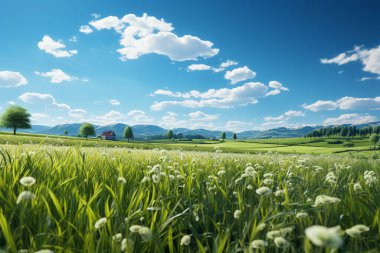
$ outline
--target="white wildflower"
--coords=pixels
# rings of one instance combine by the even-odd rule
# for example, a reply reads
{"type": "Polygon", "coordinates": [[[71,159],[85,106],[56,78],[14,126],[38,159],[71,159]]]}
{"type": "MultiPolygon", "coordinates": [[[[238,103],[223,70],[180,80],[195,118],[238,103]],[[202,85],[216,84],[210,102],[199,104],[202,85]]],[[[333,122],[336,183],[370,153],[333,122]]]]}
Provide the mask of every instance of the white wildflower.
{"type": "Polygon", "coordinates": [[[120,242],[122,239],[122,234],[120,233],[115,234],[113,237],[112,235],[112,240],[116,242],[120,242]]]}
{"type": "Polygon", "coordinates": [[[191,239],[189,235],[185,235],[181,238],[180,245],[187,246],[190,244],[191,239]]]}
{"type": "Polygon", "coordinates": [[[346,234],[347,234],[352,237],[356,238],[361,236],[361,233],[369,231],[369,227],[366,226],[361,224],[357,224],[359,225],[356,225],[350,228],[345,230],[346,234]]]}
{"type": "Polygon", "coordinates": [[[36,183],[36,182],[35,178],[34,178],[30,176],[26,176],[28,177],[24,177],[20,179],[20,183],[25,186],[31,186],[36,183]]]}
{"type": "Polygon", "coordinates": [[[234,214],[234,218],[237,219],[239,219],[241,215],[242,211],[240,210],[235,210],[234,214]]]}
{"type": "Polygon", "coordinates": [[[153,235],[151,231],[148,227],[140,227],[139,231],[137,232],[139,233],[141,237],[144,242],[150,241],[152,239],[153,235]]]}
{"type": "Polygon", "coordinates": [[[17,202],[15,203],[19,204],[23,201],[26,200],[30,200],[35,198],[35,196],[32,192],[28,191],[24,191],[22,192],[18,195],[17,202]]]}
{"type": "Polygon", "coordinates": [[[339,203],[341,200],[339,198],[327,196],[328,195],[320,195],[316,197],[314,207],[323,206],[323,205],[339,203]]]}
{"type": "Polygon", "coordinates": [[[296,218],[300,219],[307,218],[308,217],[308,213],[304,212],[299,212],[296,214],[296,218]]]}
{"type": "Polygon", "coordinates": [[[308,239],[314,244],[321,247],[335,248],[339,248],[343,244],[343,240],[340,236],[340,226],[336,227],[328,228],[323,226],[315,225],[305,229],[305,233],[308,239]]]}
{"type": "Polygon", "coordinates": [[[118,177],[118,181],[117,179],[118,183],[125,184],[126,184],[126,179],[123,177],[118,177]]]}
{"type": "Polygon", "coordinates": [[[263,196],[264,196],[268,195],[272,193],[271,189],[265,186],[258,188],[256,191],[257,194],[263,196]]]}
{"type": "Polygon", "coordinates": [[[276,237],[274,240],[274,242],[276,246],[276,247],[281,248],[287,248],[289,246],[289,242],[285,239],[282,237],[276,237]]]}
{"type": "Polygon", "coordinates": [[[269,244],[266,241],[258,239],[259,240],[255,240],[251,242],[251,247],[255,249],[263,249],[269,244]]]}
{"type": "Polygon", "coordinates": [[[106,224],[107,220],[108,219],[104,217],[100,219],[94,224],[95,229],[98,229],[102,227],[106,224]]]}

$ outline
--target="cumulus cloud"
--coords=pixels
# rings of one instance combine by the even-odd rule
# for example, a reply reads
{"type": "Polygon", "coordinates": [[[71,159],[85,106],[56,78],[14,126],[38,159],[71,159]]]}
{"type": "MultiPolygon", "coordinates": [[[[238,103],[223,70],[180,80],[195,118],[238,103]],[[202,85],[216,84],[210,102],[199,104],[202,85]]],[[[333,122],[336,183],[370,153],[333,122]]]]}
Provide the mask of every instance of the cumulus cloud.
{"type": "Polygon", "coordinates": [[[83,118],[87,112],[86,110],[82,109],[73,109],[69,111],[68,114],[70,116],[76,118],[83,118]]]}
{"type": "Polygon", "coordinates": [[[128,124],[132,125],[143,124],[149,124],[153,122],[154,120],[154,119],[148,116],[144,111],[140,110],[132,110],[127,113],[127,120],[128,124]]]}
{"type": "Polygon", "coordinates": [[[202,64],[193,64],[189,65],[187,69],[190,71],[198,71],[211,70],[214,72],[220,72],[231,66],[237,65],[238,63],[238,62],[230,60],[226,60],[228,61],[223,62],[217,67],[212,67],[208,65],[202,64]]]}
{"type": "Polygon", "coordinates": [[[24,85],[25,85],[29,82],[27,80],[21,73],[12,71],[0,71],[0,88],[2,87],[9,88],[14,87],[18,87],[24,85]]]}
{"type": "Polygon", "coordinates": [[[183,128],[196,129],[201,128],[214,129],[215,127],[212,121],[216,120],[219,117],[216,115],[207,114],[205,113],[200,111],[192,112],[186,115],[184,115],[180,118],[181,116],[176,113],[168,111],[163,117],[162,117],[158,124],[162,127],[171,129],[174,128],[183,128]]]}
{"type": "Polygon", "coordinates": [[[303,105],[304,108],[311,111],[318,112],[316,111],[329,110],[334,110],[338,109],[345,110],[361,110],[376,109],[380,109],[380,97],[370,98],[362,98],[348,97],[344,97],[336,101],[327,101],[319,100],[309,105],[303,105]]]}
{"type": "Polygon", "coordinates": [[[71,109],[69,105],[62,103],[57,103],[55,98],[50,94],[34,93],[24,93],[18,97],[18,99],[26,103],[35,104],[42,104],[50,106],[56,109],[60,109],[69,110],[71,109]]]}
{"type": "Polygon", "coordinates": [[[274,90],[269,91],[266,95],[267,96],[277,95],[281,93],[283,91],[289,91],[289,89],[283,86],[282,83],[281,83],[277,81],[270,81],[268,85],[269,87],[273,89],[274,90]]]}
{"type": "Polygon", "coordinates": [[[211,66],[203,64],[192,64],[188,66],[188,70],[191,71],[197,71],[210,70],[211,68],[211,66]]]}
{"type": "Polygon", "coordinates": [[[378,119],[377,118],[373,116],[365,114],[363,115],[354,113],[352,114],[343,114],[336,118],[327,118],[324,122],[323,124],[326,125],[333,125],[352,124],[364,124],[374,122],[378,119]]]}
{"type": "Polygon", "coordinates": [[[113,99],[109,100],[110,104],[116,106],[116,105],[120,105],[120,101],[116,99],[113,99]]]}
{"type": "Polygon", "coordinates": [[[61,42],[62,41],[57,41],[53,40],[50,36],[46,35],[45,35],[39,43],[37,44],[40,50],[44,51],[49,54],[53,55],[54,57],[61,58],[66,57],[70,57],[78,53],[78,51],[76,50],[66,50],[66,45],[61,42]]]}
{"type": "Polygon", "coordinates": [[[254,122],[240,121],[234,120],[230,120],[232,121],[228,121],[223,129],[225,129],[229,131],[236,132],[240,132],[245,131],[252,130],[255,125],[254,122]]]}
{"type": "Polygon", "coordinates": [[[35,122],[37,122],[43,119],[49,118],[49,116],[45,114],[41,113],[31,113],[31,120],[35,122]]]}
{"type": "Polygon", "coordinates": [[[41,72],[35,71],[34,73],[37,75],[44,77],[50,78],[50,82],[53,83],[60,83],[64,81],[73,81],[77,80],[82,81],[88,81],[88,79],[84,78],[80,78],[73,76],[71,76],[68,74],[59,69],[52,69],[51,71],[45,72],[41,72]]]}
{"type": "Polygon", "coordinates": [[[186,100],[177,101],[177,100],[157,102],[152,105],[150,110],[156,111],[173,106],[178,106],[192,108],[210,107],[221,108],[231,108],[237,106],[241,106],[258,103],[258,98],[265,97],[269,87],[259,82],[250,82],[234,88],[210,89],[206,92],[202,92],[195,90],[183,93],[179,92],[173,92],[169,90],[157,90],[151,95],[163,95],[178,98],[183,98],[186,100]]]}
{"type": "Polygon", "coordinates": [[[367,49],[361,46],[355,46],[353,50],[341,53],[335,57],[328,59],[321,59],[321,63],[326,64],[336,64],[341,65],[346,64],[350,62],[356,61],[360,61],[363,66],[363,71],[374,74],[380,77],[380,44],[379,46],[369,49],[367,49]]]}
{"type": "Polygon", "coordinates": [[[264,121],[279,121],[284,122],[294,117],[302,117],[306,115],[301,111],[290,110],[278,116],[274,117],[270,116],[266,117],[264,117],[264,121]]]}
{"type": "Polygon", "coordinates": [[[230,84],[235,84],[239,82],[254,78],[256,76],[256,72],[253,71],[246,66],[238,68],[226,72],[224,77],[232,83],[230,84]]]}
{"type": "Polygon", "coordinates": [[[196,60],[199,58],[206,58],[214,56],[219,53],[219,49],[213,48],[213,42],[203,40],[195,36],[189,35],[179,36],[172,32],[174,28],[171,23],[167,23],[164,19],[157,19],[156,17],[143,14],[140,18],[134,14],[128,14],[120,19],[115,16],[109,16],[102,19],[91,21],[89,24],[97,30],[105,30],[113,29],[121,35],[120,44],[122,47],[118,51],[121,55],[121,60],[128,60],[137,59],[143,55],[150,54],[157,54],[164,55],[175,61],[196,60]]]}
{"type": "Polygon", "coordinates": [[[80,26],[79,32],[86,34],[89,34],[93,32],[93,30],[90,26],[86,25],[81,25],[83,26],[80,26]]]}

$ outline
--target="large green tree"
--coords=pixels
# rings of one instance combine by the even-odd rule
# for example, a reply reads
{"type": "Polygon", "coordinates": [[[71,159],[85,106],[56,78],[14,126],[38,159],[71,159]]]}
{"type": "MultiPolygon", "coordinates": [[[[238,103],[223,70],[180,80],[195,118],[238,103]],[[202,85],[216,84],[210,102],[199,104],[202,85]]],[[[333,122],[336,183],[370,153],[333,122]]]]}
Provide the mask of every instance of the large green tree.
{"type": "Polygon", "coordinates": [[[80,130],[80,135],[86,138],[87,140],[88,136],[94,136],[96,134],[95,131],[94,127],[93,125],[88,123],[85,123],[81,125],[80,130]]]}
{"type": "Polygon", "coordinates": [[[125,128],[124,131],[124,136],[128,141],[129,142],[131,138],[132,140],[134,137],[133,131],[131,127],[129,126],[125,128]]]}
{"type": "Polygon", "coordinates": [[[172,130],[169,130],[166,135],[166,136],[169,140],[173,139],[174,135],[172,130]]]}
{"type": "Polygon", "coordinates": [[[18,129],[27,129],[31,128],[30,120],[30,116],[31,116],[25,108],[19,106],[14,105],[10,106],[9,106],[3,114],[0,120],[0,124],[2,127],[9,128],[13,129],[13,134],[16,135],[17,128],[18,129]]]}
{"type": "Polygon", "coordinates": [[[221,137],[222,140],[224,141],[226,138],[226,133],[224,132],[222,132],[221,137]]]}
{"type": "Polygon", "coordinates": [[[233,135],[233,139],[235,142],[237,138],[237,134],[235,132],[233,135]]]}
{"type": "Polygon", "coordinates": [[[376,134],[372,134],[369,139],[369,142],[373,144],[374,148],[375,149],[376,149],[376,145],[379,140],[379,136],[376,134]]]}

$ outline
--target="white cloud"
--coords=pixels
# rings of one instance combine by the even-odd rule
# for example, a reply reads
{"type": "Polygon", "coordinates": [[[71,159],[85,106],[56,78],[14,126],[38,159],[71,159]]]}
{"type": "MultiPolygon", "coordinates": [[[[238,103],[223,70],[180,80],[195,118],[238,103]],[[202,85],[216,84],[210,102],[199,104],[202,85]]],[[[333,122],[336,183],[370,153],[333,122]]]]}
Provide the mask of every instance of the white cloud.
{"type": "Polygon", "coordinates": [[[192,64],[188,66],[188,70],[191,71],[197,71],[210,70],[211,68],[211,66],[203,64],[192,64]]]}
{"type": "Polygon", "coordinates": [[[77,77],[73,76],[71,76],[68,74],[59,69],[52,69],[51,71],[45,72],[41,72],[35,71],[34,73],[37,75],[50,78],[50,82],[53,83],[60,83],[64,81],[72,81],[77,80],[84,81],[88,81],[88,79],[83,78],[81,79],[77,77]]]}
{"type": "Polygon", "coordinates": [[[197,112],[192,112],[188,114],[189,118],[193,120],[204,121],[210,121],[218,119],[219,117],[220,116],[216,115],[207,114],[201,111],[195,111],[197,112]]]}
{"type": "Polygon", "coordinates": [[[163,117],[162,117],[158,124],[158,125],[162,127],[171,129],[174,128],[187,128],[191,129],[206,128],[211,130],[216,128],[212,122],[213,121],[219,117],[216,115],[212,115],[204,113],[200,111],[193,112],[186,115],[185,114],[183,119],[179,118],[181,116],[176,113],[168,111],[163,117]]]}
{"type": "Polygon", "coordinates": [[[86,34],[89,34],[93,32],[93,30],[90,26],[86,25],[81,25],[83,26],[80,26],[79,32],[86,34]]]}
{"type": "Polygon", "coordinates": [[[193,64],[189,65],[187,69],[190,71],[196,71],[211,70],[214,72],[220,72],[224,70],[230,66],[233,66],[238,64],[238,62],[229,60],[225,61],[227,62],[223,62],[218,66],[220,67],[212,67],[208,65],[202,64],[193,64]]]}
{"type": "Polygon", "coordinates": [[[45,114],[41,113],[31,113],[31,120],[35,122],[37,122],[41,120],[42,119],[50,118],[49,117],[49,116],[45,114]]]}
{"type": "Polygon", "coordinates": [[[311,111],[315,112],[325,110],[334,110],[338,108],[338,106],[336,102],[332,101],[327,101],[319,100],[309,105],[303,105],[304,108],[311,111]]]}
{"type": "Polygon", "coordinates": [[[363,71],[374,74],[380,77],[380,44],[379,46],[369,49],[362,47],[355,46],[353,50],[342,53],[335,57],[330,59],[321,59],[321,63],[326,64],[336,64],[341,65],[346,64],[350,62],[356,61],[360,61],[363,66],[363,71]]]}
{"type": "Polygon", "coordinates": [[[228,88],[216,89],[210,89],[205,92],[201,92],[194,90],[185,93],[177,92],[173,92],[169,90],[157,90],[151,95],[164,95],[177,98],[185,98],[185,100],[179,101],[166,101],[154,103],[151,108],[154,112],[172,106],[179,106],[191,108],[211,107],[220,108],[231,108],[237,106],[241,106],[258,103],[257,98],[265,97],[268,89],[267,86],[259,82],[250,82],[237,87],[229,89],[228,88]]]}
{"type": "Polygon", "coordinates": [[[153,122],[153,118],[147,116],[145,112],[140,110],[132,110],[128,112],[127,116],[127,120],[128,124],[132,125],[145,124],[149,124],[153,122]]]}
{"type": "Polygon", "coordinates": [[[107,113],[103,115],[101,115],[95,116],[95,119],[90,120],[98,124],[103,125],[119,123],[125,119],[125,117],[121,112],[112,110],[107,113]]]}
{"type": "Polygon", "coordinates": [[[87,112],[86,110],[82,109],[73,109],[69,111],[68,114],[70,116],[76,118],[83,118],[87,112]]]}
{"type": "Polygon", "coordinates": [[[92,13],[91,16],[92,17],[95,19],[98,19],[102,16],[100,14],[96,13],[92,13]]]}
{"type": "Polygon", "coordinates": [[[26,78],[20,73],[19,72],[7,71],[0,71],[0,88],[2,87],[9,88],[14,87],[18,87],[24,85],[26,85],[28,82],[26,78]]]}
{"type": "Polygon", "coordinates": [[[226,72],[224,77],[226,78],[224,79],[230,80],[231,84],[235,84],[239,82],[254,78],[256,76],[256,72],[255,72],[251,70],[246,66],[238,68],[226,72]]]}
{"type": "Polygon", "coordinates": [[[373,116],[365,114],[365,115],[358,114],[352,113],[354,114],[343,114],[336,118],[327,118],[324,122],[323,124],[326,125],[333,125],[352,124],[364,124],[374,122],[378,119],[377,118],[373,116]]]}
{"type": "Polygon", "coordinates": [[[348,97],[344,97],[336,101],[325,101],[319,100],[312,104],[303,106],[304,108],[315,112],[325,110],[333,110],[337,109],[346,110],[357,110],[376,109],[380,109],[380,97],[370,98],[362,98],[348,97]]]}
{"type": "Polygon", "coordinates": [[[109,104],[116,106],[116,105],[120,105],[120,101],[119,101],[116,99],[112,99],[108,101],[111,103],[109,104]]]}
{"type": "Polygon", "coordinates": [[[154,119],[148,116],[144,111],[138,110],[133,110],[129,111],[126,115],[122,113],[119,111],[112,110],[102,115],[98,115],[88,120],[89,122],[93,122],[94,124],[105,125],[119,123],[125,123],[129,125],[148,124],[153,123],[154,119]]]}
{"type": "Polygon", "coordinates": [[[290,110],[284,113],[279,116],[273,117],[269,116],[264,118],[264,121],[279,121],[284,122],[294,117],[302,117],[306,115],[301,111],[290,110]]]}
{"type": "Polygon", "coordinates": [[[15,105],[16,104],[15,101],[12,100],[7,102],[9,105],[15,105]]]}
{"type": "Polygon", "coordinates": [[[157,19],[156,17],[145,14],[140,17],[133,14],[128,14],[120,19],[114,16],[110,16],[88,23],[97,30],[112,29],[121,34],[120,44],[123,47],[117,51],[121,54],[121,60],[127,60],[136,59],[143,55],[153,53],[167,56],[174,61],[196,60],[199,58],[207,58],[218,54],[219,49],[213,48],[213,42],[202,40],[195,36],[190,35],[178,36],[172,32],[174,29],[171,23],[167,23],[162,19],[157,19]]]}
{"type": "Polygon", "coordinates": [[[100,31],[98,30],[108,29],[106,30],[114,29],[118,31],[119,31],[126,26],[125,25],[124,22],[117,17],[115,16],[109,16],[107,17],[99,20],[91,21],[89,24],[97,30],[100,31]]]}
{"type": "Polygon", "coordinates": [[[66,46],[60,41],[54,41],[50,36],[46,35],[45,35],[39,43],[37,44],[40,50],[42,50],[49,54],[53,55],[55,57],[59,58],[66,57],[70,57],[78,53],[78,51],[76,50],[65,50],[66,46]]]}
{"type": "Polygon", "coordinates": [[[69,38],[69,41],[75,43],[78,41],[78,37],[77,36],[73,36],[69,38]]]}
{"type": "Polygon", "coordinates": [[[270,81],[268,85],[269,87],[273,89],[274,90],[272,90],[268,92],[267,92],[266,96],[278,95],[279,94],[283,91],[289,91],[289,89],[283,86],[282,83],[281,83],[277,81],[270,81]]]}
{"type": "Polygon", "coordinates": [[[228,121],[223,129],[228,130],[226,131],[239,132],[252,130],[255,124],[252,122],[242,121],[230,120],[232,121],[228,121]]]}
{"type": "Polygon", "coordinates": [[[355,61],[359,59],[359,57],[357,54],[353,54],[349,56],[345,53],[342,53],[331,59],[321,59],[321,63],[326,64],[335,64],[342,65],[350,62],[355,61]]]}
{"type": "Polygon", "coordinates": [[[18,97],[18,99],[26,103],[35,104],[43,104],[52,106],[53,108],[60,109],[70,110],[71,109],[69,105],[61,103],[57,103],[55,98],[50,94],[34,93],[24,93],[18,97]]]}
{"type": "Polygon", "coordinates": [[[230,60],[225,61],[227,62],[222,62],[219,67],[220,69],[221,67],[224,71],[225,68],[227,68],[231,66],[237,65],[238,63],[238,62],[230,60]]]}

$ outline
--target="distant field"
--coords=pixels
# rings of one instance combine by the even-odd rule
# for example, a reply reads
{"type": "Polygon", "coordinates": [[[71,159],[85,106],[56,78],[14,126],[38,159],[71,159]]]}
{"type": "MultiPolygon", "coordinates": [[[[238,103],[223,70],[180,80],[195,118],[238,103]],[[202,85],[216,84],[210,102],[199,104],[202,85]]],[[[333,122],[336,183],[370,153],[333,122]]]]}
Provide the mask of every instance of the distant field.
{"type": "Polygon", "coordinates": [[[268,139],[243,140],[235,141],[228,140],[224,142],[211,140],[175,141],[164,140],[146,141],[134,141],[129,143],[125,141],[107,141],[91,138],[87,140],[83,138],[56,136],[50,136],[31,134],[19,134],[15,136],[8,133],[0,133],[0,144],[45,144],[57,146],[72,146],[95,147],[121,147],[145,149],[151,149],[163,147],[169,149],[176,149],[206,151],[211,151],[220,150],[224,152],[245,153],[260,153],[267,152],[312,154],[339,153],[353,151],[369,151],[373,153],[370,149],[370,144],[367,138],[361,138],[357,137],[348,139],[344,138],[330,138],[320,139],[298,138],[268,139]]]}

